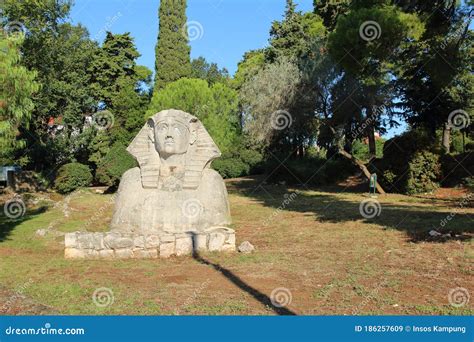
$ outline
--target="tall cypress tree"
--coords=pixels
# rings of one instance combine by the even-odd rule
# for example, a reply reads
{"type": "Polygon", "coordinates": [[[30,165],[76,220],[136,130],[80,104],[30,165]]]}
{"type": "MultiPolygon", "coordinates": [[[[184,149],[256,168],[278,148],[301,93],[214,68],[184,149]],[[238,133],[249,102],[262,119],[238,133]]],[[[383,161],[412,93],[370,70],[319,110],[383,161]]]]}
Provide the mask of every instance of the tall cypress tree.
{"type": "Polygon", "coordinates": [[[187,19],[186,14],[186,0],[161,0],[159,11],[159,29],[158,40],[155,51],[156,58],[155,65],[155,84],[154,93],[168,84],[181,78],[189,76],[191,72],[190,51],[186,26],[187,19]]]}

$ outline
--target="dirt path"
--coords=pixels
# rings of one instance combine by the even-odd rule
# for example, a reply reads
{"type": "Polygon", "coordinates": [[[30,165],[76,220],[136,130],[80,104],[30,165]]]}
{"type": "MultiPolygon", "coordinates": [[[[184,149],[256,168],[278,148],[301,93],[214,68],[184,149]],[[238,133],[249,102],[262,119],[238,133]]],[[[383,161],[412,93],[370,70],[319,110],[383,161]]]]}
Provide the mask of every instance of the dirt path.
{"type": "Polygon", "coordinates": [[[13,291],[4,287],[0,285],[0,303],[2,303],[0,307],[0,315],[51,315],[58,314],[53,309],[46,306],[38,303],[32,299],[28,297],[23,294],[21,288],[13,291]]]}

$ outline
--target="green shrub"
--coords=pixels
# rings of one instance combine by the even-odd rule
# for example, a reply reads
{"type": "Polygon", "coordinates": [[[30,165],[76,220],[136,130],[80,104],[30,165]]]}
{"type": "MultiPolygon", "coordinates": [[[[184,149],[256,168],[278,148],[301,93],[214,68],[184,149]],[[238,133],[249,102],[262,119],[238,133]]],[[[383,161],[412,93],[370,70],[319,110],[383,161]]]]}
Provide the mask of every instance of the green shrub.
{"type": "Polygon", "coordinates": [[[68,193],[73,191],[81,187],[88,186],[91,182],[93,178],[88,166],[83,164],[77,163],[70,163],[62,166],[59,168],[57,176],[54,183],[57,190],[61,193],[68,193]]]}
{"type": "Polygon", "coordinates": [[[474,176],[469,176],[471,177],[466,177],[464,180],[464,184],[470,191],[474,191],[474,176]]]}
{"type": "Polygon", "coordinates": [[[224,178],[234,178],[242,176],[248,175],[249,171],[249,165],[245,163],[239,158],[224,158],[215,160],[212,164],[212,168],[218,172],[224,178]]]}
{"type": "Polygon", "coordinates": [[[434,190],[438,186],[437,182],[440,178],[441,174],[439,164],[439,146],[436,145],[426,132],[419,130],[412,130],[384,142],[383,158],[374,160],[369,166],[370,172],[375,172],[379,176],[378,180],[383,188],[388,192],[415,193],[425,192],[434,190]]]}
{"type": "Polygon", "coordinates": [[[442,156],[441,160],[443,175],[442,186],[457,186],[465,183],[465,180],[469,177],[474,174],[474,152],[467,152],[461,154],[455,155],[451,155],[447,154],[442,156]]]}
{"type": "Polygon", "coordinates": [[[120,181],[122,174],[129,169],[136,166],[136,162],[134,158],[126,151],[125,147],[121,144],[115,144],[109,151],[106,155],[100,162],[96,171],[96,181],[101,184],[109,186],[117,185],[120,181]]]}
{"type": "MultiPolygon", "coordinates": [[[[352,154],[358,159],[363,161],[367,161],[369,158],[369,145],[360,140],[355,140],[352,145],[352,154]]],[[[378,138],[376,140],[376,156],[377,158],[381,158],[383,156],[383,152],[385,141],[384,139],[378,138]]]]}
{"type": "MultiPolygon", "coordinates": [[[[338,181],[342,180],[353,174],[356,170],[355,166],[349,161],[341,157],[328,160],[320,158],[314,158],[292,159],[288,160],[282,165],[275,159],[271,162],[267,163],[267,168],[266,173],[270,174],[267,182],[277,183],[284,182],[288,184],[302,184],[314,186],[333,184],[338,181]]],[[[282,160],[285,158],[278,158],[282,160]]]]}
{"type": "Polygon", "coordinates": [[[441,175],[440,156],[436,154],[426,151],[422,151],[415,154],[409,163],[408,169],[409,169],[407,181],[405,188],[405,191],[410,194],[413,194],[432,191],[439,187],[438,180],[440,179],[441,175]]]}
{"type": "Polygon", "coordinates": [[[263,160],[263,156],[254,146],[250,146],[243,136],[234,140],[234,142],[229,150],[223,153],[221,157],[212,162],[212,168],[219,172],[223,178],[232,178],[244,176],[251,174],[264,173],[263,160]]]}

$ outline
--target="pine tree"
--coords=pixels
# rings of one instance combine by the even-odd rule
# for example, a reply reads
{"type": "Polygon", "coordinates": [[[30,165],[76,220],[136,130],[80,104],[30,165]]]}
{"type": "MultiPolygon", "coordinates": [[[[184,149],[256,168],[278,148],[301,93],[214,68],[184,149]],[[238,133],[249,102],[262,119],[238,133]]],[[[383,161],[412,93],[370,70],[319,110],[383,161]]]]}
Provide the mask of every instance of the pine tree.
{"type": "Polygon", "coordinates": [[[155,93],[160,89],[164,88],[168,84],[181,78],[189,76],[191,72],[190,55],[190,47],[188,43],[186,8],[186,0],[161,0],[159,12],[159,29],[158,40],[155,51],[156,56],[155,69],[155,93]]]}
{"type": "Polygon", "coordinates": [[[23,37],[8,37],[4,31],[0,30],[0,133],[0,164],[8,164],[13,162],[13,158],[16,151],[24,146],[25,141],[18,139],[19,127],[27,127],[29,122],[34,105],[32,100],[33,94],[39,90],[39,85],[35,80],[37,73],[34,71],[30,71],[20,65],[20,60],[21,56],[20,49],[23,37]]]}

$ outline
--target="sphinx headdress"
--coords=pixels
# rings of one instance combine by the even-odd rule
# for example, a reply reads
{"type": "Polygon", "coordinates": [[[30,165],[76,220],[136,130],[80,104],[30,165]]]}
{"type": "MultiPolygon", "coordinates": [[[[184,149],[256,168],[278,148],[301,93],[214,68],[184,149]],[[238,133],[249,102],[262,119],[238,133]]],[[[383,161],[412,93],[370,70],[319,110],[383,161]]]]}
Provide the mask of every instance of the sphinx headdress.
{"type": "Polygon", "coordinates": [[[204,168],[209,168],[211,161],[217,158],[221,155],[220,151],[203,125],[196,117],[180,110],[171,109],[160,112],[152,116],[143,127],[128,147],[127,150],[131,155],[135,157],[140,167],[142,184],[143,188],[157,188],[160,170],[160,157],[155,147],[153,131],[156,123],[167,117],[172,117],[177,121],[186,125],[190,131],[195,133],[196,137],[195,141],[191,141],[186,154],[185,170],[183,188],[186,189],[195,189],[199,186],[204,168]]]}

